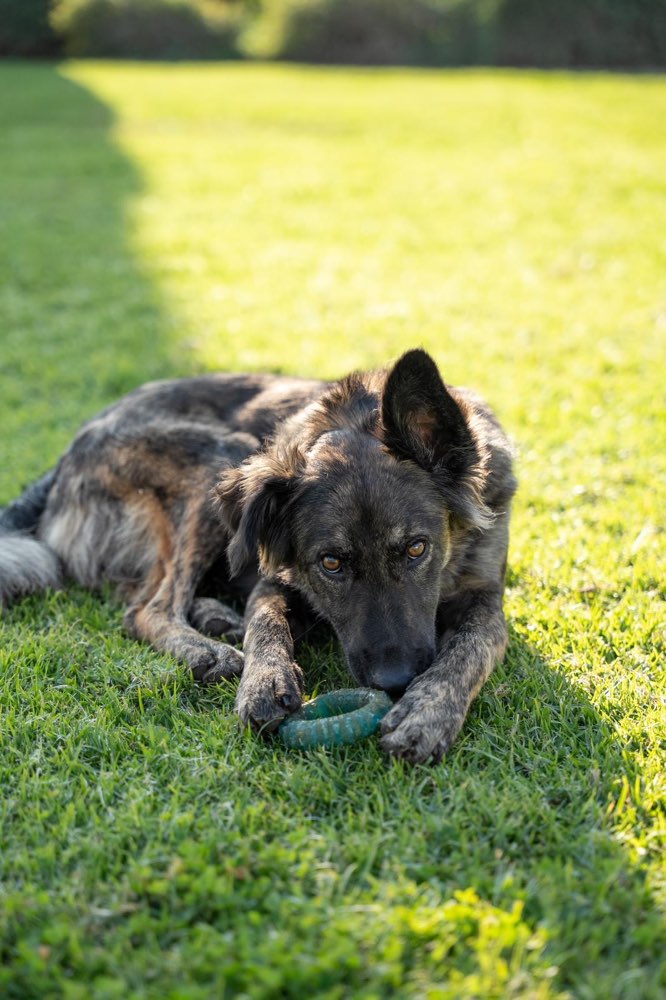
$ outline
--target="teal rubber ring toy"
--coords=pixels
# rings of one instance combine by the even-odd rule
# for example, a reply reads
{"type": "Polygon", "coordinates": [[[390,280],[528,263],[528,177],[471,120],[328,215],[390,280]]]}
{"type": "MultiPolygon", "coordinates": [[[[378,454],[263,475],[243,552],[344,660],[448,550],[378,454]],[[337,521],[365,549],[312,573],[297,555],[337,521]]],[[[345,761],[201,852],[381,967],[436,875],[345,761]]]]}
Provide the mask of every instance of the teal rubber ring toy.
{"type": "Polygon", "coordinates": [[[384,691],[364,688],[344,689],[324,694],[308,702],[283,722],[278,731],[280,737],[286,746],[297,749],[308,749],[352,744],[373,734],[377,729],[381,720],[394,704],[384,691]]]}

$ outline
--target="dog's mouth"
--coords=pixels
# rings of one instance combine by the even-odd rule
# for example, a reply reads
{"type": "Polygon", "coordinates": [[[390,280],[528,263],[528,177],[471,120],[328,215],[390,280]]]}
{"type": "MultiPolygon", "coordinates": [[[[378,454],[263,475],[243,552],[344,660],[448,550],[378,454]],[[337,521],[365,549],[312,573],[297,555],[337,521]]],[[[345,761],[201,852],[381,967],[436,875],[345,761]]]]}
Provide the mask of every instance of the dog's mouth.
{"type": "Polygon", "coordinates": [[[378,690],[383,690],[395,703],[399,700],[405,692],[409,686],[409,684],[405,686],[395,687],[388,687],[379,688],[375,685],[369,685],[378,690]]]}
{"type": "Polygon", "coordinates": [[[347,654],[348,667],[354,679],[359,685],[385,691],[394,700],[399,699],[414,680],[428,668],[434,659],[434,649],[416,651],[416,655],[409,659],[400,657],[392,661],[374,662],[365,654],[347,654]]]}

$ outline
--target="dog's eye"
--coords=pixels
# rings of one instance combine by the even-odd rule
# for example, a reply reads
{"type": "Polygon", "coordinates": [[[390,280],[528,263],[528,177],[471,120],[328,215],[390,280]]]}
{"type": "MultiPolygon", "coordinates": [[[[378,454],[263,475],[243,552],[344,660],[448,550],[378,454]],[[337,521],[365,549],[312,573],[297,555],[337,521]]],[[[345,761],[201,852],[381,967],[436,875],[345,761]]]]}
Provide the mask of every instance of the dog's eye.
{"type": "Polygon", "coordinates": [[[425,554],[427,547],[427,542],[422,539],[416,539],[411,542],[407,548],[407,554],[410,560],[415,560],[420,559],[425,554]]]}
{"type": "Polygon", "coordinates": [[[331,554],[324,554],[320,560],[322,568],[329,574],[335,574],[339,573],[342,567],[342,563],[339,558],[331,554]]]}

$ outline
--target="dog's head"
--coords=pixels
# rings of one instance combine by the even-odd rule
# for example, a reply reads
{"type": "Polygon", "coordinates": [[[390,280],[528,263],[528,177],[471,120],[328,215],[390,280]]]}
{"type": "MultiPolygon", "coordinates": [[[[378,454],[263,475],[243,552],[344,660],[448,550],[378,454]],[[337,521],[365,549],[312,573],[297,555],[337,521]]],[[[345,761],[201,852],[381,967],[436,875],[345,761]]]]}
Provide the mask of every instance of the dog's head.
{"type": "Polygon", "coordinates": [[[431,357],[419,349],[406,353],[386,375],[370,377],[353,376],[337,384],[325,397],[280,432],[270,447],[225,475],[218,488],[222,512],[231,533],[228,555],[232,572],[237,573],[258,558],[263,574],[275,576],[299,590],[318,613],[331,623],[341,643],[350,671],[358,683],[398,693],[430,665],[435,653],[435,620],[443,576],[457,532],[484,525],[489,515],[481,500],[477,449],[464,412],[446,388],[431,357]]]}

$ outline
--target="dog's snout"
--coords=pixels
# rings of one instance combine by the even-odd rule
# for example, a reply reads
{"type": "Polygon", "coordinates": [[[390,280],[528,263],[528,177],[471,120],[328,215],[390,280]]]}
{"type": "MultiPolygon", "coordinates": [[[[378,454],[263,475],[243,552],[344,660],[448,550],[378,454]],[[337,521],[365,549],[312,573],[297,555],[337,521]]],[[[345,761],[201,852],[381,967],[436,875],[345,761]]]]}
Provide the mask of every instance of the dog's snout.
{"type": "Polygon", "coordinates": [[[401,667],[388,669],[380,668],[372,671],[370,675],[370,682],[373,687],[378,688],[387,692],[392,695],[398,695],[403,693],[409,684],[414,679],[415,673],[409,666],[405,665],[401,667]]]}
{"type": "Polygon", "coordinates": [[[386,646],[378,648],[362,648],[351,657],[352,665],[361,666],[362,682],[370,686],[384,690],[393,695],[401,694],[418,674],[424,671],[432,660],[434,653],[429,647],[403,649],[397,646],[386,646]]]}

